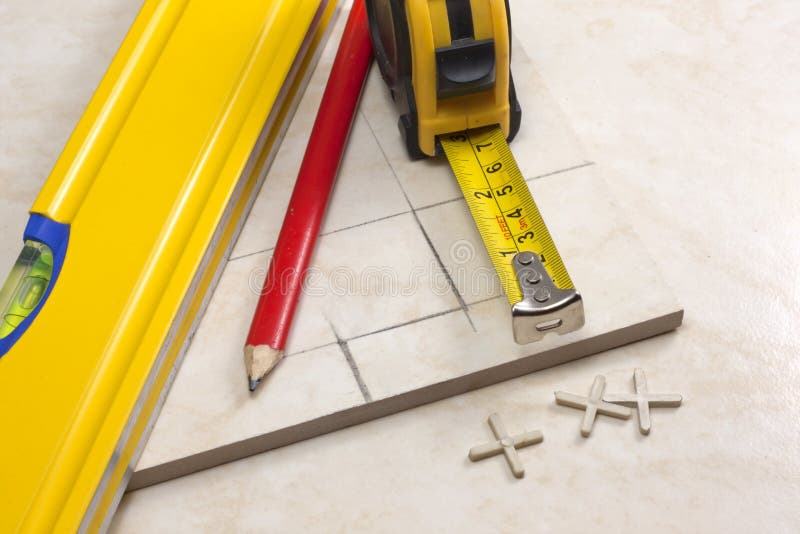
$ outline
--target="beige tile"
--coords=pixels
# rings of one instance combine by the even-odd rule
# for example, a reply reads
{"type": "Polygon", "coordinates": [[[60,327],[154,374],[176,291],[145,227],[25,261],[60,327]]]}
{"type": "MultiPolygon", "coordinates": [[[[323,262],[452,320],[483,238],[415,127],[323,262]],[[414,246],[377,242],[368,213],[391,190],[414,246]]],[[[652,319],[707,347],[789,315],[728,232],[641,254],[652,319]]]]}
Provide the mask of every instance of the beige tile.
{"type": "Polygon", "coordinates": [[[25,200],[19,201],[0,199],[0,237],[0,273],[0,277],[4,282],[4,278],[11,268],[22,248],[22,241],[24,229],[29,217],[30,202],[25,200]]]}
{"type": "Polygon", "coordinates": [[[394,218],[346,230],[321,237],[304,293],[301,297],[286,348],[289,355],[252,398],[247,391],[242,351],[269,258],[267,253],[250,255],[228,263],[190,347],[139,465],[140,470],[333,413],[354,405],[363,399],[343,353],[336,343],[336,334],[347,339],[459,307],[447,283],[434,284],[439,268],[413,217],[406,214],[394,218]],[[187,440],[186,435],[203,434],[196,439],[187,440]]]}
{"type": "Polygon", "coordinates": [[[321,238],[313,261],[314,271],[309,275],[308,292],[322,301],[322,313],[341,337],[347,339],[458,307],[458,302],[443,276],[435,257],[411,214],[406,214],[328,235],[321,238]]]}
{"type": "MultiPolygon", "coordinates": [[[[267,175],[232,254],[234,258],[274,248],[308,142],[308,134],[313,126],[347,13],[339,17],[325,50],[311,78],[272,166],[267,175]]],[[[361,115],[357,113],[320,232],[327,233],[407,211],[408,204],[368,125],[361,115]]]]}
{"type": "Polygon", "coordinates": [[[180,372],[173,385],[138,467],[142,469],[299,423],[363,403],[364,399],[344,355],[339,346],[335,344],[311,351],[289,356],[281,363],[253,395],[247,389],[241,354],[220,354],[209,350],[201,351],[195,350],[188,354],[180,372]]]}
{"type": "MultiPolygon", "coordinates": [[[[456,380],[557,348],[565,358],[585,355],[590,348],[573,351],[568,347],[579,341],[604,339],[584,347],[605,346],[617,330],[634,337],[639,324],[648,325],[680,310],[632,230],[621,218],[596,168],[589,166],[562,172],[567,167],[585,165],[582,149],[523,53],[516,53],[522,98],[534,104],[525,109],[539,110],[540,121],[522,133],[513,147],[525,176],[550,175],[530,180],[531,189],[576,283],[586,299],[587,325],[581,332],[562,337],[551,336],[534,346],[519,347],[512,340],[509,310],[482,245],[447,164],[442,158],[410,163],[396,137],[393,108],[379,105],[386,92],[373,68],[362,103],[363,116],[357,121],[330,209],[330,214],[312,262],[312,269],[286,349],[293,353],[346,339],[366,386],[377,401],[456,380]],[[450,199],[454,201],[419,210],[417,215],[436,251],[434,255],[399,189],[393,171],[417,206],[450,199]],[[470,304],[469,318],[463,313],[437,261],[444,263],[464,300],[470,304]],[[390,169],[383,157],[384,152],[394,166],[390,169]]],[[[239,356],[269,254],[261,253],[231,261],[190,351],[205,350],[234,354],[231,373],[243,373],[239,356]],[[238,309],[247,309],[228,325],[214,316],[234,317],[238,309]]],[[[268,179],[277,179],[276,192],[289,190],[304,147],[304,133],[311,127],[311,113],[298,113],[268,179]]],[[[255,243],[280,225],[278,197],[267,197],[262,193],[237,246],[237,252],[264,247],[268,242],[255,243]]],[[[231,426],[229,443],[249,437],[231,426]]],[[[172,460],[197,451],[193,445],[183,451],[171,451],[172,460]]],[[[306,96],[306,108],[313,103],[315,87],[306,96]]],[[[183,403],[172,394],[166,405],[183,403]]],[[[276,428],[266,427],[260,436],[276,428]]]]}
{"type": "MultiPolygon", "coordinates": [[[[290,352],[335,341],[333,330],[348,343],[349,351],[374,402],[363,406],[363,418],[378,417],[393,398],[402,396],[409,404],[422,403],[435,389],[461,391],[469,389],[468,383],[488,383],[532,369],[550,366],[675,327],[680,307],[633,231],[620,217],[594,165],[532,181],[530,186],[585,303],[586,324],[582,330],[563,336],[552,335],[533,345],[519,346],[512,339],[509,305],[502,294],[485,301],[486,295],[469,295],[469,321],[443,279],[435,277],[439,267],[411,213],[321,237],[313,269],[289,343],[290,352]]],[[[224,387],[245,390],[239,353],[255,298],[248,284],[258,285],[257,271],[267,257],[261,254],[230,262],[207,315],[193,343],[189,358],[198,350],[205,354],[236,354],[225,362],[229,367],[224,387]],[[242,300],[253,303],[236,325],[224,323],[240,308],[242,300]]],[[[451,243],[442,239],[448,225],[467,236],[472,221],[455,213],[459,201],[420,211],[420,221],[427,227],[440,256],[455,273],[451,243]]],[[[214,446],[223,454],[236,454],[231,443],[277,430],[291,441],[292,429],[267,426],[260,432],[245,420],[240,428],[233,419],[226,440],[214,446]]],[[[163,417],[156,423],[164,441],[181,444],[180,429],[163,417]]],[[[164,409],[179,414],[187,410],[186,392],[172,392],[164,409]]],[[[200,451],[193,442],[178,446],[163,460],[177,460],[200,451]]],[[[482,260],[465,264],[465,279],[473,277],[482,260]]],[[[221,375],[202,366],[197,369],[206,377],[221,375]]],[[[335,406],[315,415],[337,417],[335,406]]],[[[159,442],[150,442],[154,454],[161,454],[159,442]]],[[[140,470],[160,465],[154,462],[137,466],[140,470]]],[[[264,388],[270,389],[280,376],[276,375],[264,388]]],[[[325,381],[314,369],[308,372],[325,381]]],[[[477,241],[474,253],[482,252],[477,241]]],[[[180,378],[191,373],[182,369],[180,378]]]]}
{"type": "MultiPolygon", "coordinates": [[[[238,362],[251,322],[252,316],[256,306],[270,259],[270,253],[260,253],[228,262],[192,342],[188,357],[192,357],[193,351],[216,354],[229,359],[234,359],[243,366],[243,360],[238,362]]],[[[300,299],[293,331],[305,332],[304,336],[290,336],[287,346],[288,352],[298,352],[334,342],[335,338],[329,324],[318,311],[302,313],[306,309],[317,305],[313,299],[300,299]]]]}
{"type": "MultiPolygon", "coordinates": [[[[287,352],[293,353],[336,341],[336,335],[348,339],[458,307],[458,302],[412,215],[405,214],[321,236],[311,263],[287,344],[287,352]]],[[[214,307],[217,298],[229,307],[247,310],[242,319],[235,319],[238,329],[226,328],[224,338],[240,334],[240,344],[244,339],[269,260],[269,254],[263,253],[230,261],[219,287],[215,292],[208,315],[214,307]]],[[[207,328],[214,333],[220,331],[219,323],[209,322],[207,328]]]]}
{"type": "Polygon", "coordinates": [[[417,214],[459,292],[468,304],[504,294],[498,279],[464,199],[459,199],[455,201],[420,210],[417,214]]]}
{"type": "Polygon", "coordinates": [[[391,169],[385,159],[363,116],[359,113],[356,117],[340,168],[322,229],[323,234],[408,211],[410,208],[391,169]]]}
{"type": "MultiPolygon", "coordinates": [[[[715,411],[747,394],[743,391],[732,397],[707,395],[707,388],[718,384],[711,375],[688,377],[685,369],[700,365],[708,349],[678,335],[665,336],[527,376],[166,483],[127,494],[114,520],[113,533],[167,530],[171,532],[263,531],[398,532],[523,532],[535,524],[557,531],[594,531],[715,532],[793,531],[797,521],[793,499],[795,480],[781,468],[797,462],[784,456],[764,458],[754,454],[753,444],[735,440],[748,425],[769,426],[769,411],[729,418],[715,411]],[[580,413],[553,404],[554,389],[586,393],[596,373],[606,374],[609,391],[625,391],[630,385],[633,366],[644,362],[652,390],[681,392],[686,397],[682,408],[653,410],[653,432],[647,437],[640,436],[634,419],[627,421],[600,418],[589,440],[579,436],[580,413]],[[527,472],[523,480],[514,480],[501,456],[473,463],[467,459],[468,448],[492,439],[486,418],[499,411],[510,433],[539,429],[544,432],[544,443],[518,452],[527,472]],[[580,513],[576,513],[576,498],[580,498],[580,513]]],[[[711,352],[724,357],[723,347],[711,352]]]]}
{"type": "MultiPolygon", "coordinates": [[[[112,532],[407,531],[517,532],[538,527],[549,531],[797,532],[798,457],[791,445],[797,432],[798,346],[798,296],[796,148],[798,141],[796,34],[798,11],[794,2],[513,2],[515,38],[523,42],[571,127],[603,170],[633,225],[691,312],[680,331],[565,365],[126,495],[112,532]],[[585,392],[595,374],[604,373],[615,390],[630,387],[630,371],[643,364],[653,390],[677,390],[686,396],[683,408],[655,412],[653,435],[641,438],[634,422],[601,421],[588,441],[577,436],[578,414],[552,405],[552,389],[585,392]],[[523,481],[512,480],[501,457],[471,465],[466,458],[467,448],[490,437],[484,420],[493,409],[502,413],[511,431],[541,427],[546,435],[543,445],[520,451],[528,473],[523,481]],[[770,266],[770,277],[753,276],[753,256],[770,266]]],[[[1,255],[17,255],[22,218],[142,1],[74,2],[6,0],[0,4],[0,194],[12,204],[0,204],[1,255]]],[[[449,180],[427,184],[442,197],[455,192],[449,180]]],[[[516,141],[513,149],[520,161],[537,148],[516,141]]],[[[531,98],[525,93],[523,134],[531,124],[531,98]]],[[[589,271],[573,263],[569,266],[576,280],[589,271]]],[[[239,386],[239,366],[231,368],[230,383],[239,386]]],[[[198,425],[187,441],[210,431],[198,425]]],[[[398,138],[393,120],[385,131],[398,138]]],[[[547,213],[552,228],[559,213],[547,213]]],[[[409,354],[420,350],[408,340],[409,354]]]]}
{"type": "MultiPolygon", "coordinates": [[[[566,122],[559,106],[548,91],[520,43],[515,42],[512,68],[523,114],[521,129],[512,146],[521,171],[527,179],[587,163],[584,150],[566,122]]],[[[397,125],[397,112],[377,69],[373,69],[368,79],[361,105],[364,114],[413,206],[417,208],[460,197],[460,191],[449,167],[443,158],[414,161],[409,159],[397,125]]]]}
{"type": "MultiPolygon", "coordinates": [[[[503,333],[510,334],[510,320],[500,332],[473,331],[461,310],[451,312],[385,332],[353,340],[349,344],[352,355],[373,398],[379,400],[455,378],[465,372],[482,369],[509,354],[494,354],[493,345],[503,333]]],[[[501,306],[508,312],[508,306],[499,298],[494,300],[494,311],[499,313],[501,306]]],[[[470,306],[470,314],[475,322],[476,307],[470,306]]]]}
{"type": "MultiPolygon", "coordinates": [[[[349,142],[339,170],[321,230],[323,234],[362,224],[408,211],[409,207],[396,180],[393,175],[363,117],[357,114],[350,136],[349,142]]],[[[232,254],[233,258],[273,248],[277,240],[306,146],[307,138],[293,131],[285,139],[252,209],[232,254]]]]}
{"type": "Polygon", "coordinates": [[[429,159],[414,161],[410,160],[397,125],[398,117],[395,106],[377,68],[372,68],[369,74],[360,105],[361,110],[411,203],[415,208],[458,197],[460,193],[458,187],[446,161],[442,158],[429,159]]]}
{"type": "MultiPolygon", "coordinates": [[[[595,166],[531,181],[530,186],[573,279],[584,300],[586,324],[581,330],[564,336],[550,335],[535,344],[521,346],[514,343],[511,330],[509,305],[504,296],[470,305],[469,312],[476,328],[474,332],[459,321],[458,314],[443,316],[353,341],[350,350],[374,399],[389,397],[423,386],[449,380],[525,357],[564,347],[611,332],[632,328],[650,318],[676,312],[680,308],[657,268],[628,224],[621,219],[595,166]]],[[[453,225],[449,233],[442,229],[430,232],[441,257],[455,274],[454,279],[463,279],[465,287],[475,286],[474,280],[486,280],[482,274],[489,264],[484,252],[475,256],[479,259],[460,265],[448,251],[459,245],[450,241],[457,236],[470,236],[472,223],[468,216],[458,217],[458,208],[466,209],[460,201],[420,211],[420,217],[426,227],[453,225]]],[[[465,299],[472,303],[493,295],[484,293],[474,294],[464,291],[465,299]]],[[[479,238],[472,234],[470,239],[479,246],[479,238]]]]}
{"type": "Polygon", "coordinates": [[[587,163],[588,156],[583,145],[575,134],[564,114],[559,103],[553,96],[538,70],[538,66],[531,60],[523,44],[515,38],[513,43],[512,72],[522,112],[522,121],[520,130],[511,145],[516,160],[524,177],[529,179],[587,163]]]}

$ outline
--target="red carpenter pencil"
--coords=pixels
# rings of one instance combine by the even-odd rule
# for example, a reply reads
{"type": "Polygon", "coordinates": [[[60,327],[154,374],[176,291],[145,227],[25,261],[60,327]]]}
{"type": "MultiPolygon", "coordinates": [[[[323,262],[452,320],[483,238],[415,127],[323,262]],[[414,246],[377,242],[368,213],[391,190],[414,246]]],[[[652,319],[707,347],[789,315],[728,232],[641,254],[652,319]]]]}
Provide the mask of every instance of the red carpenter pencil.
{"type": "Polygon", "coordinates": [[[372,51],[364,0],[354,0],[322,99],[267,274],[265,282],[251,325],[244,351],[250,391],[254,390],[260,382],[282,358],[286,341],[304,279],[325,212],[360,95],[372,57],[372,51]]]}

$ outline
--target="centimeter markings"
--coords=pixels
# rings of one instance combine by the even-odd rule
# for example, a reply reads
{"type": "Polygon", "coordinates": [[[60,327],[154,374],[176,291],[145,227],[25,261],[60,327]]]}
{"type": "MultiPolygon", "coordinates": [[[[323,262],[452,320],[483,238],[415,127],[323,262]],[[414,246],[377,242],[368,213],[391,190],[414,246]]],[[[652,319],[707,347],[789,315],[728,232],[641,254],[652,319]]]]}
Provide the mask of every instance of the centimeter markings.
{"type": "Polygon", "coordinates": [[[575,289],[573,284],[534,200],[508,146],[504,135],[499,125],[444,135],[439,140],[446,154],[507,297],[512,306],[523,299],[512,263],[513,256],[519,251],[529,251],[538,254],[557,287],[564,289],[575,289]]]}

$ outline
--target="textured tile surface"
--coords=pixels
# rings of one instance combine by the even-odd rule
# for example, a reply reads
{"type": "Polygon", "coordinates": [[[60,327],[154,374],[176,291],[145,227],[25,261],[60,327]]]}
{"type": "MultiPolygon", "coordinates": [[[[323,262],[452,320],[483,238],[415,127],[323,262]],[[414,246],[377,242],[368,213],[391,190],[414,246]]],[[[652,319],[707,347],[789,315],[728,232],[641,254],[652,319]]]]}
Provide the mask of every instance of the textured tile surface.
{"type": "MultiPolygon", "coordinates": [[[[795,242],[800,229],[797,186],[800,79],[796,53],[797,6],[792,0],[683,3],[513,1],[516,40],[522,44],[555,105],[533,108],[524,94],[525,127],[513,149],[521,163],[527,155],[518,143],[539,124],[539,160],[557,151],[546,140],[561,130],[581,145],[559,141],[579,157],[547,166],[556,169],[593,160],[646,248],[687,309],[686,324],[674,334],[659,337],[129,494],[124,499],[112,532],[331,531],[335,532],[522,531],[537,526],[543,531],[750,532],[797,532],[800,464],[795,438],[798,433],[800,259],[795,242]],[[654,412],[651,436],[641,437],[634,421],[600,420],[588,441],[579,436],[580,413],[553,405],[552,390],[586,391],[596,373],[607,375],[609,391],[626,391],[635,366],[645,367],[652,388],[684,393],[684,407],[654,412]],[[492,438],[484,420],[493,410],[501,413],[510,431],[540,427],[546,435],[543,445],[519,451],[528,473],[523,481],[513,480],[502,462],[469,463],[468,447],[492,438]],[[540,115],[556,110],[564,124],[545,124],[540,115]]],[[[17,252],[27,210],[141,2],[137,0],[63,2],[6,0],[0,6],[0,269],[10,264],[17,252]]],[[[456,314],[450,314],[454,331],[468,335],[472,329],[456,314]]],[[[452,183],[440,182],[439,200],[458,195],[452,183]]],[[[229,361],[232,378],[236,372],[238,353],[229,361]]],[[[528,178],[551,171],[524,170],[528,178]]],[[[383,130],[396,136],[393,120],[383,130]]],[[[278,229],[264,224],[264,236],[278,229]]],[[[258,241],[252,251],[270,248],[258,241]]]]}
{"type": "MultiPolygon", "coordinates": [[[[233,407],[224,420],[208,412],[217,430],[186,441],[183,427],[173,424],[186,409],[194,419],[205,411],[190,408],[195,405],[239,406],[247,397],[235,370],[242,365],[241,351],[270,252],[279,228],[288,191],[296,175],[321,92],[316,86],[305,96],[185,360],[143,456],[132,483],[137,486],[288,442],[395,411],[400,398],[406,407],[431,400],[420,390],[431,388],[442,398],[470,388],[469,381],[488,383],[615,346],[678,325],[680,308],[628,223],[621,216],[595,166],[584,158],[582,148],[520,45],[515,56],[522,100],[531,115],[513,146],[534,195],[586,303],[587,325],[580,332],[521,347],[512,341],[509,309],[446,160],[412,161],[406,156],[395,122],[397,118],[375,68],[370,76],[318,246],[286,351],[294,353],[342,342],[334,348],[347,354],[366,401],[361,416],[347,404],[287,404],[280,418],[282,428],[266,417],[261,428],[250,414],[240,419],[233,407]],[[203,374],[208,387],[194,388],[195,376],[203,374]],[[215,380],[229,380],[233,381],[218,389],[211,386],[215,380]]],[[[293,375],[284,375],[284,388],[306,388],[316,380],[327,385],[329,368],[310,366],[301,384],[293,375]]],[[[273,411],[274,396],[257,394],[246,409],[251,413],[273,411]]],[[[333,58],[329,46],[313,79],[322,85],[333,58]]],[[[267,390],[281,377],[277,375],[263,386],[267,390]]]]}
{"type": "Polygon", "coordinates": [[[467,302],[475,331],[471,330],[458,312],[353,341],[351,349],[362,376],[376,399],[400,394],[412,387],[421,387],[443,381],[618,330],[679,310],[671,291],[664,284],[656,267],[610,200],[605,185],[591,166],[554,176],[534,180],[530,185],[564,257],[573,279],[585,299],[586,325],[580,331],[564,336],[550,336],[532,345],[517,346],[511,337],[510,312],[505,296],[491,299],[493,292],[484,291],[487,286],[497,288],[488,278],[493,273],[488,258],[480,247],[480,239],[462,200],[419,212],[424,225],[447,236],[433,239],[467,302]],[[462,263],[467,256],[457,256],[456,246],[475,251],[476,261],[462,263]]]}
{"type": "MultiPolygon", "coordinates": [[[[532,529],[560,532],[798,532],[800,457],[796,443],[798,431],[800,259],[797,172],[800,141],[800,69],[795,51],[800,17],[794,0],[672,3],[513,1],[515,37],[528,53],[568,126],[582,143],[579,160],[595,161],[633,227],[688,311],[685,325],[676,332],[621,348],[127,495],[119,512],[114,532],[233,530],[399,532],[518,532],[532,529]],[[608,391],[627,391],[634,367],[644,367],[652,388],[683,393],[683,407],[654,412],[651,436],[641,436],[634,421],[599,420],[589,440],[579,436],[580,414],[553,404],[553,390],[586,391],[596,373],[608,377],[608,391]],[[516,482],[501,462],[469,463],[468,448],[491,437],[484,418],[499,411],[509,429],[542,428],[545,443],[519,452],[528,474],[516,482]]],[[[525,104],[525,126],[536,126],[539,111],[525,104]]],[[[452,329],[469,334],[455,314],[452,329]]],[[[562,249],[576,280],[579,268],[562,249]]],[[[543,209],[551,202],[536,196],[543,209]]],[[[545,133],[559,126],[542,124],[545,133]]]]}
{"type": "Polygon", "coordinates": [[[286,427],[334,411],[352,407],[365,402],[345,357],[337,344],[288,356],[268,379],[269,387],[260,389],[257,395],[250,395],[241,372],[241,362],[224,352],[203,351],[189,359],[173,386],[174,398],[162,409],[157,427],[151,436],[152,443],[140,460],[140,465],[158,464],[191,453],[199,452],[229,442],[231,436],[245,437],[286,427]]]}
{"type": "MultiPolygon", "coordinates": [[[[552,98],[523,48],[517,44],[512,58],[514,77],[521,106],[523,110],[524,124],[515,141],[515,156],[523,176],[530,178],[554,172],[585,163],[584,151],[557,105],[552,105],[552,98]]],[[[452,178],[446,162],[439,160],[412,161],[408,158],[405,146],[399,139],[396,113],[392,112],[394,105],[377,68],[373,68],[370,74],[360,106],[410,202],[416,209],[459,197],[461,194],[457,184],[452,178]]]]}

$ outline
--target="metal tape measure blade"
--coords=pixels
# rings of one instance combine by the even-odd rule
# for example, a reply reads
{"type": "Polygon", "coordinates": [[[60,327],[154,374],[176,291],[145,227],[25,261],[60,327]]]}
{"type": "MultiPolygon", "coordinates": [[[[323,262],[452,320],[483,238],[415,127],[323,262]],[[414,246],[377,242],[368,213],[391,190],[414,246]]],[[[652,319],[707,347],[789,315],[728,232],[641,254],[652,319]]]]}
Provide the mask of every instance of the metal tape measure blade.
{"type": "Polygon", "coordinates": [[[512,310],[515,340],[519,343],[528,343],[540,339],[548,332],[564,333],[578,329],[584,324],[582,301],[571,280],[561,257],[509,148],[502,130],[498,125],[440,136],[439,140],[452,168],[512,310]]]}

